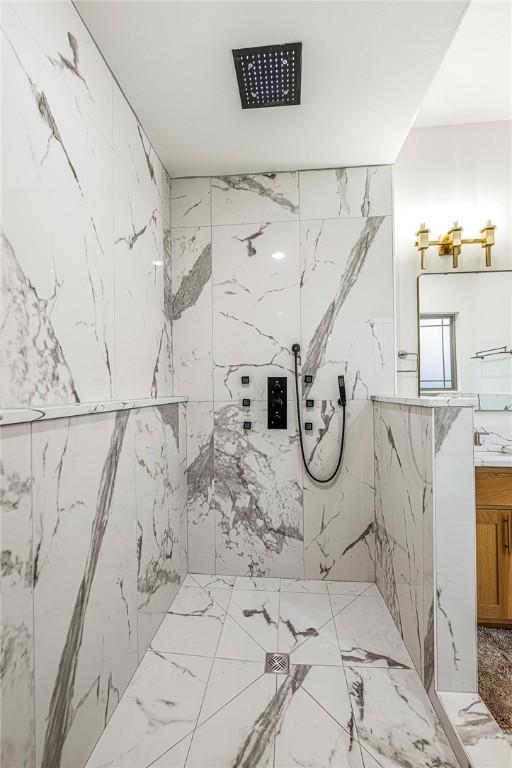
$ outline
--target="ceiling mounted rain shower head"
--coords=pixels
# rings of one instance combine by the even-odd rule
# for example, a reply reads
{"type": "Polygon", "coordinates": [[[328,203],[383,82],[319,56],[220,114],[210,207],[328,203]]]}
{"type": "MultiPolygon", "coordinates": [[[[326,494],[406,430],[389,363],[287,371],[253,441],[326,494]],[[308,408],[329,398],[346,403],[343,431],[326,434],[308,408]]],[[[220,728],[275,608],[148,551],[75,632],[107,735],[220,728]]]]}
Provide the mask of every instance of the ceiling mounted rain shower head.
{"type": "Polygon", "coordinates": [[[240,94],[242,109],[265,107],[296,105],[300,104],[301,88],[301,63],[302,43],[298,42],[279,45],[272,45],[232,50],[240,94]]]}

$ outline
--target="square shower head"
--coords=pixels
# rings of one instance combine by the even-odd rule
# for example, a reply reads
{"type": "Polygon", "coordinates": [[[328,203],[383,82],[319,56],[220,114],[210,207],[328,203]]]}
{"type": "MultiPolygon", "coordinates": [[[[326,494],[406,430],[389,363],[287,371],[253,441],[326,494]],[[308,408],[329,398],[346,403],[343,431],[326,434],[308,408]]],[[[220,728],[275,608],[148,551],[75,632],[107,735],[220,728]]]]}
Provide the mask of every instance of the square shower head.
{"type": "Polygon", "coordinates": [[[298,42],[279,45],[272,45],[232,50],[240,94],[242,109],[265,107],[296,105],[300,104],[301,88],[301,63],[302,43],[298,42]]]}

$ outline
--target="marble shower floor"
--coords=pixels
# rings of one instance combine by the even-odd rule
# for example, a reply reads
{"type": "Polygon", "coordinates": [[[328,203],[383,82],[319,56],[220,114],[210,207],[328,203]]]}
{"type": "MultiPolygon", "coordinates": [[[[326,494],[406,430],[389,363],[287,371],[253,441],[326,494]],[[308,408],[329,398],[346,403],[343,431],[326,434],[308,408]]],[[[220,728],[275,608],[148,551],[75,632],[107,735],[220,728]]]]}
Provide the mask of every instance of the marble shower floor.
{"type": "Polygon", "coordinates": [[[455,768],[457,762],[399,634],[375,585],[355,582],[299,581],[286,579],[188,575],[89,760],[86,768],[264,768],[398,768],[455,768]],[[290,653],[290,675],[264,673],[265,652],[278,650],[290,653]]]}

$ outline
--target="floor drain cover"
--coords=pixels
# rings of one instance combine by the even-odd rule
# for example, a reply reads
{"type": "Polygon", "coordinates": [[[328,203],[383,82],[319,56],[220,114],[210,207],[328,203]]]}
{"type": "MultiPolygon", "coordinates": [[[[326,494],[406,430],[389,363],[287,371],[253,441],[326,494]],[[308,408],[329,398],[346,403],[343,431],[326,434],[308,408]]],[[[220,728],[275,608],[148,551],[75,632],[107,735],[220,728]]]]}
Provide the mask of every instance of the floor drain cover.
{"type": "Polygon", "coordinates": [[[266,653],[265,670],[266,673],[286,674],[289,672],[289,655],[284,653],[266,653]]]}

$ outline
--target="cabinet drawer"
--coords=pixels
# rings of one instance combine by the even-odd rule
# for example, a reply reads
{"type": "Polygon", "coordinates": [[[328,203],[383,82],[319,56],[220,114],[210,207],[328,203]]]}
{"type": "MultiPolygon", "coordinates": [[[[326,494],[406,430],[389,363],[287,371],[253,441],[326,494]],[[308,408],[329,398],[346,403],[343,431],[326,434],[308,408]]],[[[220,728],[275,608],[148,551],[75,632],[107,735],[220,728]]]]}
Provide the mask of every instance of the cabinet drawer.
{"type": "Polygon", "coordinates": [[[476,467],[476,506],[512,506],[512,468],[476,467]]]}

